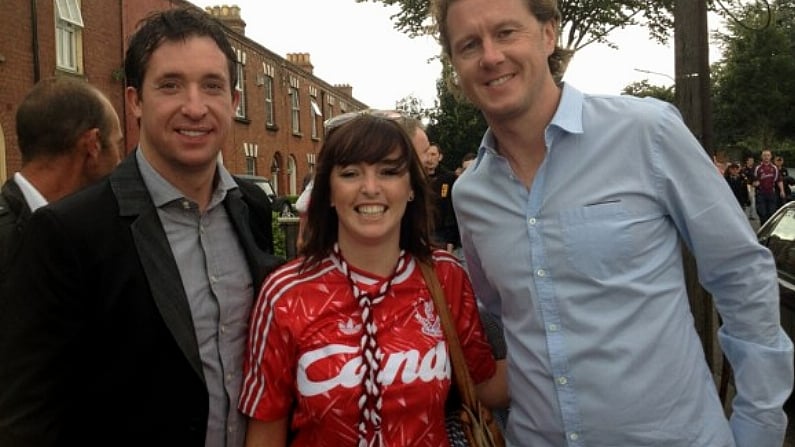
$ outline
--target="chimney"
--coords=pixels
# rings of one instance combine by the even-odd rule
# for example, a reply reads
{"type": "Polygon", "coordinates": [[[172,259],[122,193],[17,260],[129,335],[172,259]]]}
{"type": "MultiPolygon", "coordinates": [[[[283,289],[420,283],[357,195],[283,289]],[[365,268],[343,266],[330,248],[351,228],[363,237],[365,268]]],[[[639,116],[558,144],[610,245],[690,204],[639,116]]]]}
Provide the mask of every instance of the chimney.
{"type": "Polygon", "coordinates": [[[334,85],[335,89],[336,89],[342,93],[343,93],[352,98],[353,98],[353,96],[352,92],[353,88],[351,85],[347,84],[336,84],[338,85],[334,85]]]}
{"type": "Polygon", "coordinates": [[[218,6],[205,7],[205,11],[209,14],[234,31],[242,35],[245,35],[245,30],[246,24],[242,19],[240,15],[240,8],[236,5],[230,6],[226,5],[218,6]]]}
{"type": "Polygon", "coordinates": [[[313,74],[313,66],[311,62],[309,53],[288,53],[287,58],[288,62],[292,63],[310,74],[313,74]]]}

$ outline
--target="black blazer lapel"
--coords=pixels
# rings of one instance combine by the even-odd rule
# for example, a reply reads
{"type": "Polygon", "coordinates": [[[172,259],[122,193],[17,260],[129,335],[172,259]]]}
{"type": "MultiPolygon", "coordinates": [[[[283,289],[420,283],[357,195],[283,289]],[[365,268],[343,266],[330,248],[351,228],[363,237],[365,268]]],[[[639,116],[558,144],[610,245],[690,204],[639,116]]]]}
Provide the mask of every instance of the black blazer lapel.
{"type": "Polygon", "coordinates": [[[267,199],[264,195],[260,198],[247,196],[249,191],[245,189],[246,185],[242,185],[238,182],[239,189],[229,191],[225,203],[226,210],[233,224],[248,262],[256,296],[265,277],[277,267],[283,263],[284,259],[273,254],[272,219],[270,208],[267,204],[267,199]],[[251,202],[261,198],[262,204],[251,202]]]}
{"type": "Polygon", "coordinates": [[[204,381],[203,370],[190,309],[176,262],[173,257],[169,243],[149,194],[138,169],[134,151],[120,165],[111,175],[110,182],[119,204],[120,216],[133,218],[130,228],[139,258],[148,281],[151,294],[162,317],[178,345],[196,373],[204,381]]]}

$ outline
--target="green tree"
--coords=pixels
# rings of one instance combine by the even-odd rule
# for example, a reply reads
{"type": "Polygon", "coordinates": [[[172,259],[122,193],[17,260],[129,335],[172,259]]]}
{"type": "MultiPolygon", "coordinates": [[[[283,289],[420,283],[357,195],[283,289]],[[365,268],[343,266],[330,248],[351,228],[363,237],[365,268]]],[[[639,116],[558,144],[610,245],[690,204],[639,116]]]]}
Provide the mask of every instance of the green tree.
{"type": "MultiPolygon", "coordinates": [[[[607,36],[611,31],[633,25],[642,24],[648,28],[651,36],[661,42],[667,41],[672,25],[672,9],[674,0],[559,0],[559,5],[563,18],[561,25],[561,47],[574,51],[596,42],[612,45],[607,36]]],[[[411,36],[428,34],[434,30],[429,16],[430,0],[355,0],[359,3],[369,2],[381,3],[385,6],[398,6],[400,10],[391,17],[395,24],[394,28],[411,36]]]]}
{"type": "Polygon", "coordinates": [[[674,86],[663,86],[650,84],[648,80],[644,78],[644,80],[632,83],[624,87],[621,94],[642,97],[652,97],[675,104],[674,86]]]}
{"type": "MultiPolygon", "coordinates": [[[[601,43],[616,47],[609,39],[610,31],[640,24],[648,29],[651,37],[660,42],[667,42],[673,28],[673,8],[675,0],[558,0],[562,15],[561,32],[559,45],[573,54],[578,50],[592,43],[601,43]]],[[[443,60],[442,81],[437,82],[438,100],[436,107],[428,112],[431,122],[428,130],[429,136],[444,146],[446,167],[454,169],[463,154],[478,147],[486,124],[479,112],[464,100],[458,99],[447,87],[445,82],[453,73],[443,60]]],[[[397,8],[397,12],[391,16],[395,29],[411,36],[430,34],[434,33],[434,26],[429,16],[430,0],[355,0],[359,3],[371,2],[397,8]]],[[[732,5],[742,0],[722,0],[723,5],[732,5]]],[[[712,7],[714,0],[707,0],[712,7]]]]}
{"type": "Polygon", "coordinates": [[[469,152],[476,152],[487,125],[480,111],[467,101],[462,99],[448,89],[448,84],[444,81],[452,69],[448,64],[443,62],[443,71],[447,71],[437,82],[437,90],[438,98],[437,107],[429,111],[428,115],[430,122],[427,131],[429,139],[439,144],[443,152],[444,156],[441,163],[448,169],[452,171],[459,166],[463,155],[469,152]]]}
{"type": "Polygon", "coordinates": [[[396,110],[400,111],[405,116],[410,116],[422,120],[428,116],[428,110],[424,108],[421,100],[415,96],[409,95],[396,102],[396,110]]]}
{"type": "Polygon", "coordinates": [[[793,30],[794,8],[789,0],[770,1],[770,13],[751,4],[733,13],[740,21],[729,22],[726,32],[718,35],[724,50],[724,59],[714,65],[714,116],[716,143],[722,146],[739,145],[759,149],[763,147],[792,146],[791,140],[795,137],[795,117],[792,113],[792,106],[795,102],[795,34],[793,30]]]}

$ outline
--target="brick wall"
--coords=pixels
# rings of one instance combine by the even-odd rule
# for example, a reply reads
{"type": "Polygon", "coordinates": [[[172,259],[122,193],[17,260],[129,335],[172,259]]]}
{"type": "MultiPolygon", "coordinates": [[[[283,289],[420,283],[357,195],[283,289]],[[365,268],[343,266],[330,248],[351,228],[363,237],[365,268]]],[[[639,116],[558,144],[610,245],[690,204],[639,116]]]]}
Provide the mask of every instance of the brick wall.
{"type": "MultiPolygon", "coordinates": [[[[334,98],[334,115],[343,112],[342,103],[347,111],[365,108],[364,104],[352,98],[349,88],[337,88],[314,76],[308,64],[310,55],[302,53],[302,68],[229,27],[228,35],[235,49],[246,54],[245,75],[245,90],[247,94],[246,118],[235,121],[223,150],[224,163],[232,173],[244,173],[246,169],[245,147],[257,147],[256,169],[258,175],[269,178],[281,194],[299,193],[302,179],[312,170],[306,155],[319,152],[322,141],[322,122],[327,116],[317,118],[320,138],[313,138],[311,134],[310,111],[311,107],[310,90],[316,94],[314,100],[325,115],[327,98],[334,98]],[[274,69],[274,103],[276,126],[266,128],[264,88],[258,81],[264,73],[263,62],[274,69]],[[291,106],[289,92],[291,82],[299,88],[301,134],[293,134],[291,126],[291,106]],[[290,159],[295,161],[296,170],[289,176],[288,169],[290,159]]],[[[0,118],[5,144],[5,173],[10,174],[20,169],[21,163],[14,130],[14,112],[27,90],[35,83],[36,73],[42,78],[54,75],[70,75],[55,68],[55,14],[53,1],[4,0],[4,10],[0,17],[0,54],[5,60],[0,62],[0,118]],[[33,51],[33,27],[31,23],[31,6],[36,3],[38,52],[33,51]],[[34,53],[38,55],[38,71],[35,67],[34,53]]],[[[82,43],[84,59],[82,76],[106,93],[122,119],[127,151],[133,150],[138,140],[138,127],[134,117],[125,107],[124,86],[120,76],[123,72],[123,59],[127,38],[135,29],[140,20],[153,11],[193,4],[183,0],[81,0],[81,7],[84,23],[82,43]]]]}
{"type": "Polygon", "coordinates": [[[3,12],[0,16],[0,53],[5,59],[0,65],[0,77],[2,84],[0,91],[0,119],[5,139],[5,173],[9,176],[21,168],[21,158],[17,144],[14,116],[18,105],[37,80],[54,76],[76,76],[85,78],[105,93],[119,113],[124,110],[122,82],[113,79],[113,74],[122,64],[122,34],[120,26],[121,0],[82,0],[81,9],[85,26],[82,31],[83,73],[69,73],[56,68],[55,49],[55,20],[54,1],[4,0],[3,12]],[[35,34],[32,20],[32,2],[36,7],[35,34]]]}

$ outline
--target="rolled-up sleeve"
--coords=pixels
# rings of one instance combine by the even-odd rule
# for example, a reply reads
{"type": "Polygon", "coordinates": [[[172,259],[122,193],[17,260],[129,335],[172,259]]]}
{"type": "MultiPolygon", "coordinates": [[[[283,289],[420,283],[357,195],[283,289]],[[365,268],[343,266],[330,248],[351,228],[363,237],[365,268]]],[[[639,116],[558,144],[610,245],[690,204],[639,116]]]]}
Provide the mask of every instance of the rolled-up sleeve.
{"type": "Polygon", "coordinates": [[[730,422],[737,447],[781,446],[785,437],[787,424],[787,417],[782,408],[793,387],[793,344],[784,332],[780,330],[777,343],[771,346],[748,342],[734,337],[721,328],[718,334],[722,349],[733,366],[736,386],[738,392],[733,402],[733,412],[730,422]]]}
{"type": "Polygon", "coordinates": [[[781,327],[778,288],[775,263],[771,252],[759,243],[744,213],[732,196],[724,179],[711,167],[712,162],[675,112],[671,110],[662,115],[660,128],[669,130],[658,135],[657,167],[664,197],[681,236],[694,255],[697,263],[699,280],[706,290],[711,293],[723,323],[718,333],[719,343],[733,369],[737,394],[733,401],[733,412],[730,422],[737,447],[781,447],[785,436],[787,419],[783,406],[793,387],[793,344],[781,327]]]}

